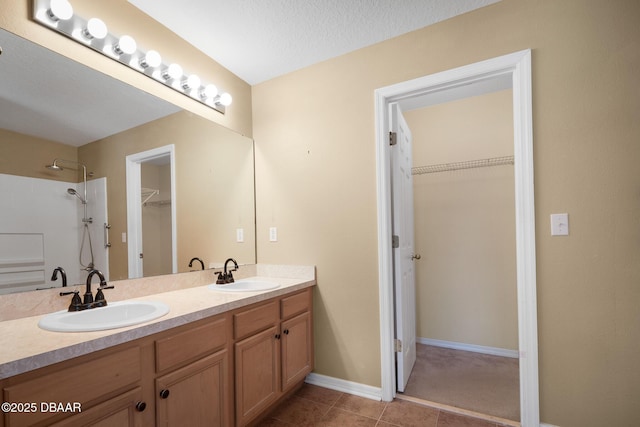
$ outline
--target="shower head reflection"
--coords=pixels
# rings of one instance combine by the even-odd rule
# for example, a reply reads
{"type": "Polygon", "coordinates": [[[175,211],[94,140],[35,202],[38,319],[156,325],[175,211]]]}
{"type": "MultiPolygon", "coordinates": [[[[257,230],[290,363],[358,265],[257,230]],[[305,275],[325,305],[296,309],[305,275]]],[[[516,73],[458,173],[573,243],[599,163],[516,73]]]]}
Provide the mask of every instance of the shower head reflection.
{"type": "Polygon", "coordinates": [[[86,204],[86,200],[81,197],[77,192],[76,190],[72,188],[68,188],[67,191],[68,194],[73,195],[79,198],[82,203],[85,204],[86,204]]]}

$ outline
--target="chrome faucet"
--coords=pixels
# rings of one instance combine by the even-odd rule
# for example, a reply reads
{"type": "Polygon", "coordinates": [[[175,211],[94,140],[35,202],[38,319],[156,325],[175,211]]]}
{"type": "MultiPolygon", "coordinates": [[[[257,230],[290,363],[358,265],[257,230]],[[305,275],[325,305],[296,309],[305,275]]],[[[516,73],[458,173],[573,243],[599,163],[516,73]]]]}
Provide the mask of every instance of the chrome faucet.
{"type": "Polygon", "coordinates": [[[237,271],[239,267],[237,263],[233,258],[230,258],[225,261],[224,266],[223,272],[220,272],[217,279],[216,284],[224,284],[233,283],[234,279],[232,273],[233,271],[237,271]],[[233,262],[234,268],[228,271],[228,266],[227,268],[229,262],[233,262]]]}
{"type": "Polygon", "coordinates": [[[201,270],[205,270],[204,262],[199,258],[197,257],[195,257],[191,259],[188,265],[188,267],[190,267],[191,268],[194,261],[198,261],[201,265],[201,270]]]}
{"type": "Polygon", "coordinates": [[[65,270],[61,267],[58,267],[53,270],[53,273],[51,279],[52,281],[56,281],[58,277],[57,278],[57,274],[59,271],[62,277],[62,287],[67,287],[67,278],[65,270]]]}

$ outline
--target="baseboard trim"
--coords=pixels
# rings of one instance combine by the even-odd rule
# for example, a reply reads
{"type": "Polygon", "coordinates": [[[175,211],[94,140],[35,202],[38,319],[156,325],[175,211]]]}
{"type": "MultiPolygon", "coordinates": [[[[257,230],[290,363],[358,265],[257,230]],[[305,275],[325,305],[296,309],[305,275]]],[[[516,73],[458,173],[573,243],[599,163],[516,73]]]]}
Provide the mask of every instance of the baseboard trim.
{"type": "Polygon", "coordinates": [[[344,380],[315,373],[311,373],[306,377],[305,382],[309,384],[315,385],[334,390],[374,400],[381,401],[382,399],[382,392],[381,388],[344,380]]]}
{"type": "Polygon", "coordinates": [[[540,427],[560,427],[555,425],[544,423],[540,423],[540,427]]]}
{"type": "MultiPolygon", "coordinates": [[[[518,350],[514,350],[492,347],[469,344],[427,338],[417,337],[416,340],[417,343],[439,347],[447,348],[466,351],[511,358],[519,358],[519,354],[518,350]]],[[[554,427],[553,425],[548,427],[554,427]]]]}

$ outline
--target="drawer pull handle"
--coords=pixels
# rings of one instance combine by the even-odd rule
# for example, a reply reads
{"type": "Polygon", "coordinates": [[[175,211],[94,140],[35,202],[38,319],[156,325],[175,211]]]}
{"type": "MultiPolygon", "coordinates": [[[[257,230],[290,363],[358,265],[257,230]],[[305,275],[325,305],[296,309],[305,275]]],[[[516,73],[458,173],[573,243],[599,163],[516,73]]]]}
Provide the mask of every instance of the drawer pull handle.
{"type": "Polygon", "coordinates": [[[140,401],[136,403],[135,408],[138,412],[143,412],[146,408],[146,403],[142,401],[140,401]]]}
{"type": "Polygon", "coordinates": [[[171,392],[167,389],[162,389],[159,394],[162,399],[165,399],[169,397],[170,393],[171,392]]]}

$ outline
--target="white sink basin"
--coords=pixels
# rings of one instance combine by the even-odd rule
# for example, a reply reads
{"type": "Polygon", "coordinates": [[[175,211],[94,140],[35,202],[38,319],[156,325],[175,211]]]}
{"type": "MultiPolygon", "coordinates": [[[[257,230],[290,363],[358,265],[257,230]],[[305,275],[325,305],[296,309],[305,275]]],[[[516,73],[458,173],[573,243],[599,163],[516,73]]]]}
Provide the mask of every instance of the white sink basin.
{"type": "Polygon", "coordinates": [[[150,301],[123,301],[111,303],[105,307],[96,308],[75,312],[61,311],[49,314],[41,318],[38,325],[42,329],[59,332],[86,332],[113,329],[142,323],[153,320],[165,315],[169,312],[169,308],[165,303],[150,301]]]}
{"type": "Polygon", "coordinates": [[[254,280],[249,279],[247,280],[240,280],[232,283],[220,285],[216,284],[212,284],[208,285],[209,289],[217,291],[230,292],[252,292],[270,290],[280,287],[280,285],[276,283],[266,281],[254,280]]]}

